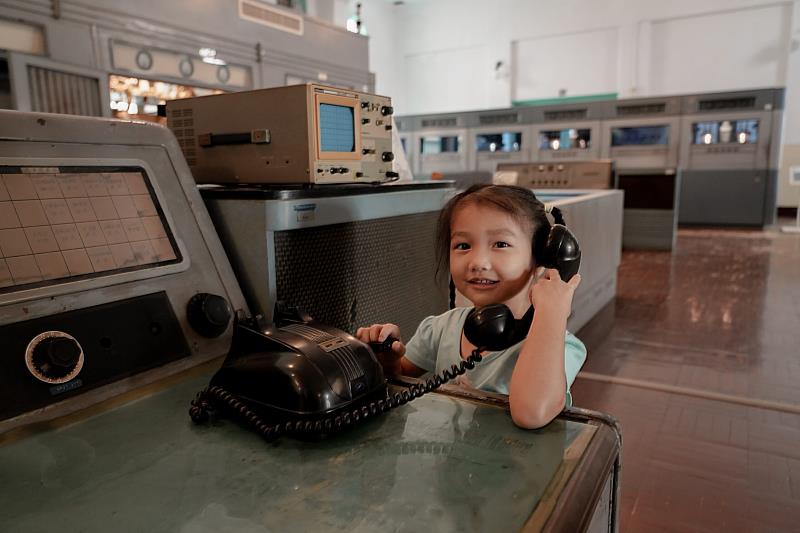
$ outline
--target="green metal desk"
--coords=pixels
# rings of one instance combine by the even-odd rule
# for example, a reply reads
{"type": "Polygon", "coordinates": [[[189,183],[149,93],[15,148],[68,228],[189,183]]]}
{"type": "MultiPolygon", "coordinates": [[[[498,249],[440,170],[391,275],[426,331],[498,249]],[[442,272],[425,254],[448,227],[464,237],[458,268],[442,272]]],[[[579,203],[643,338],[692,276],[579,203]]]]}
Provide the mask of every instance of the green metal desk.
{"type": "Polygon", "coordinates": [[[91,415],[30,434],[17,432],[0,437],[0,528],[7,532],[74,531],[220,532],[315,531],[405,531],[614,530],[620,442],[614,422],[584,411],[566,413],[542,430],[528,431],[514,427],[504,402],[496,398],[432,393],[330,439],[310,442],[285,438],[270,444],[230,420],[195,427],[187,416],[188,401],[208,382],[208,374],[181,381],[124,404],[107,406],[91,415]]]}

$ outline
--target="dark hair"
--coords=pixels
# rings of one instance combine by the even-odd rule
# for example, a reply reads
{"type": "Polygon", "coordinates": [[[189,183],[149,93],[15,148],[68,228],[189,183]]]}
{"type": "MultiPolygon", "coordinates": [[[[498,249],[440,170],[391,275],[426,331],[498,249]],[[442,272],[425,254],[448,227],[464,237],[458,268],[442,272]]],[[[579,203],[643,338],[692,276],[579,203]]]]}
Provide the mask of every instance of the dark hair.
{"type": "MultiPolygon", "coordinates": [[[[449,258],[452,217],[456,210],[466,205],[473,204],[491,205],[505,212],[530,229],[532,237],[532,251],[534,259],[541,256],[551,225],[546,215],[545,206],[530,189],[508,185],[496,185],[488,183],[481,183],[473,185],[451,198],[444,206],[439,214],[436,232],[436,257],[437,261],[436,274],[449,273],[449,258]]],[[[565,225],[562,213],[558,208],[552,207],[552,214],[556,223],[565,225]]]]}

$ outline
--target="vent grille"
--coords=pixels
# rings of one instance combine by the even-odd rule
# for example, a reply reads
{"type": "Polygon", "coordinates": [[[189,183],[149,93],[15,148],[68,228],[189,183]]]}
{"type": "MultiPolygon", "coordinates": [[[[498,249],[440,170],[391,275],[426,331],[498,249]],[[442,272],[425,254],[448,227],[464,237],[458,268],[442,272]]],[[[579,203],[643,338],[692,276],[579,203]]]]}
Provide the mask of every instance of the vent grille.
{"type": "MultiPolygon", "coordinates": [[[[328,352],[344,372],[350,382],[364,376],[363,371],[358,363],[356,355],[348,345],[345,345],[328,352]]],[[[282,331],[289,332],[304,338],[318,345],[329,341],[336,340],[339,338],[324,331],[302,324],[290,324],[279,329],[282,331]]]]}
{"type": "Polygon", "coordinates": [[[622,116],[644,115],[661,114],[665,113],[666,109],[666,103],[661,103],[659,104],[651,104],[631,105],[617,106],[617,115],[622,116]]]}
{"type": "Polygon", "coordinates": [[[720,110],[743,109],[751,109],[755,108],[756,101],[756,97],[747,97],[743,98],[716,99],[712,100],[700,100],[698,104],[698,110],[720,110]]]}
{"type": "Polygon", "coordinates": [[[480,115],[479,118],[479,123],[482,125],[488,125],[510,123],[515,123],[519,122],[519,115],[516,113],[506,113],[504,114],[480,115]]]}
{"type": "Polygon", "coordinates": [[[97,78],[56,71],[29,65],[28,72],[31,96],[31,107],[32,111],[90,116],[102,116],[99,83],[97,78]]]}
{"type": "Polygon", "coordinates": [[[239,10],[240,18],[254,22],[276,29],[299,35],[303,35],[303,17],[288,12],[282,9],[277,9],[265,4],[251,0],[239,0],[239,10]]]}
{"type": "Polygon", "coordinates": [[[364,325],[382,321],[398,324],[402,332],[413,332],[424,317],[442,312],[447,309],[447,281],[435,278],[435,227],[438,211],[430,212],[275,232],[276,294],[270,298],[271,306],[278,300],[289,302],[304,309],[319,322],[350,332],[364,325]],[[403,294],[403,298],[387,298],[386,294],[403,294]]]}
{"type": "Polygon", "coordinates": [[[324,331],[302,324],[290,324],[280,328],[281,331],[286,331],[302,337],[314,343],[319,344],[334,339],[335,337],[324,331]]]}
{"type": "Polygon", "coordinates": [[[364,376],[363,370],[351,348],[348,346],[331,350],[330,354],[344,371],[346,376],[351,382],[364,376]]]}
{"type": "Polygon", "coordinates": [[[440,127],[457,126],[457,117],[452,117],[450,118],[422,119],[421,123],[422,127],[440,127]]]}
{"type": "Polygon", "coordinates": [[[167,124],[169,128],[175,136],[186,160],[188,165],[192,167],[197,164],[196,156],[195,135],[193,117],[193,111],[190,107],[183,109],[171,109],[167,119],[167,124]]]}
{"type": "Polygon", "coordinates": [[[544,111],[544,119],[547,121],[553,121],[572,120],[585,119],[587,116],[587,109],[562,110],[544,111]]]}

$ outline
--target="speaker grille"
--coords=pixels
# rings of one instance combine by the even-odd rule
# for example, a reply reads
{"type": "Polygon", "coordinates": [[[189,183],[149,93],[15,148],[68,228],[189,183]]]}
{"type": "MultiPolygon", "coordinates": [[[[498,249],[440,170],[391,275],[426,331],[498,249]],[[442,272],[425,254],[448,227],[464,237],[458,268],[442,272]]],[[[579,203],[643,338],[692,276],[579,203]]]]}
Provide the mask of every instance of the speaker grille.
{"type": "Polygon", "coordinates": [[[438,211],[416,214],[278,232],[275,236],[277,299],[303,308],[318,321],[352,333],[359,327],[376,323],[391,322],[399,325],[405,341],[409,339],[422,319],[428,315],[439,314],[447,309],[447,293],[446,280],[435,280],[434,231],[438,211]]]}

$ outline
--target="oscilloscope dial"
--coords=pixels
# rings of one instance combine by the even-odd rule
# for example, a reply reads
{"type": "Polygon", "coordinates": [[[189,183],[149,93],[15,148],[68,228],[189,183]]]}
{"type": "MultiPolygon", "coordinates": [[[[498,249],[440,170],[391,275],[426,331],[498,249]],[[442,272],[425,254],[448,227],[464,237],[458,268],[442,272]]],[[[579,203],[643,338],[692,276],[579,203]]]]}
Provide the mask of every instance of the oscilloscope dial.
{"type": "Polygon", "coordinates": [[[30,373],[40,381],[50,384],[60,384],[68,382],[77,376],[83,368],[84,360],[83,350],[79,342],[72,336],[62,331],[46,331],[36,336],[29,342],[25,351],[25,362],[30,373]]]}

